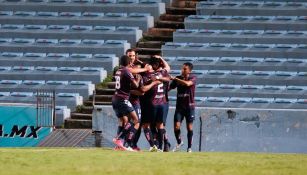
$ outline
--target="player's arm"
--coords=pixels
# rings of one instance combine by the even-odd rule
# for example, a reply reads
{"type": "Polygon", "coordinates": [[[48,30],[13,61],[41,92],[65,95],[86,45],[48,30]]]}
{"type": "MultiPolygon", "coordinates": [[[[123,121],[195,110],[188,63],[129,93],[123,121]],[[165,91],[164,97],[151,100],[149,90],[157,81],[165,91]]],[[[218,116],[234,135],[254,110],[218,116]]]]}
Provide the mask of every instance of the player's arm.
{"type": "Polygon", "coordinates": [[[141,92],[147,92],[148,91],[154,86],[161,83],[161,82],[157,80],[158,81],[154,81],[147,85],[143,86],[140,88],[141,92]]]}
{"type": "Polygon", "coordinates": [[[148,64],[146,64],[144,68],[136,68],[138,67],[134,68],[132,67],[128,67],[128,69],[132,74],[136,74],[148,71],[150,69],[148,64]]]}
{"type": "Polygon", "coordinates": [[[190,80],[184,80],[180,79],[177,77],[173,77],[173,81],[175,81],[179,84],[184,86],[188,86],[188,87],[193,85],[194,83],[194,81],[190,80]]]}
{"type": "Polygon", "coordinates": [[[170,67],[168,63],[163,59],[164,58],[158,55],[155,55],[155,57],[159,58],[161,61],[163,65],[163,67],[169,74],[170,70],[170,67]]]}
{"type": "Polygon", "coordinates": [[[171,80],[170,77],[171,76],[164,76],[158,75],[160,76],[154,76],[150,79],[152,79],[152,81],[158,80],[162,82],[169,82],[171,80]]]}
{"type": "Polygon", "coordinates": [[[134,95],[140,96],[144,95],[144,92],[143,92],[139,90],[130,90],[130,93],[134,95]]]}

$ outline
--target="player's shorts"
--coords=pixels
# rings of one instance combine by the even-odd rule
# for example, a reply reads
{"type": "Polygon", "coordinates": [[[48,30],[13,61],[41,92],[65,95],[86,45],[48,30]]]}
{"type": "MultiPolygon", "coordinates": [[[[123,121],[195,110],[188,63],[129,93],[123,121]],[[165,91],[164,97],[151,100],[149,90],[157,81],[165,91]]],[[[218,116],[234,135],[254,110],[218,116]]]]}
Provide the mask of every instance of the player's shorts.
{"type": "Polygon", "coordinates": [[[146,123],[150,123],[154,122],[154,119],[152,113],[152,104],[149,102],[142,102],[141,100],[141,122],[142,124],[146,123]]]}
{"type": "Polygon", "coordinates": [[[133,107],[137,115],[139,120],[141,120],[141,108],[140,104],[134,104],[133,107]]]}
{"type": "Polygon", "coordinates": [[[112,98],[112,104],[113,110],[114,110],[117,117],[120,118],[124,116],[126,116],[130,113],[134,111],[134,109],[132,105],[129,101],[130,100],[126,100],[117,98],[112,98]]]}
{"type": "Polygon", "coordinates": [[[153,105],[153,118],[155,119],[155,123],[165,123],[167,118],[168,110],[168,104],[160,104],[158,105],[153,105]]]}
{"type": "Polygon", "coordinates": [[[189,108],[187,109],[176,109],[175,111],[174,118],[174,122],[179,122],[181,123],[185,117],[187,123],[193,123],[193,122],[195,118],[195,108],[189,108]]]}

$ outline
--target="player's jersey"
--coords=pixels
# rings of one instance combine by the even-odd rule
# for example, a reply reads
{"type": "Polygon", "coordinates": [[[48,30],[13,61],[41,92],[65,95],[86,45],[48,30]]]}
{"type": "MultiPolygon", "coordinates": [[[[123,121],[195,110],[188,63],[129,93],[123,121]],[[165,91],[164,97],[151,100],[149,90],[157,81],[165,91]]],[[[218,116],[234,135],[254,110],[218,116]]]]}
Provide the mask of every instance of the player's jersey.
{"type": "MultiPolygon", "coordinates": [[[[138,95],[130,94],[129,98],[129,102],[130,101],[132,105],[136,105],[140,104],[140,97],[138,95]]],[[[141,79],[139,83],[139,87],[142,87],[143,85],[143,80],[141,79]]],[[[132,90],[137,90],[137,88],[133,88],[132,90]]]]}
{"type": "MultiPolygon", "coordinates": [[[[144,86],[150,84],[152,82],[151,77],[154,76],[154,72],[145,72],[142,76],[142,81],[144,86]]],[[[152,92],[151,91],[150,89],[149,91],[145,92],[146,93],[142,96],[140,96],[140,99],[141,103],[146,103],[146,104],[150,103],[150,97],[152,92]]]]}
{"type": "MultiPolygon", "coordinates": [[[[166,102],[168,102],[169,101],[168,96],[169,84],[171,83],[167,82],[163,82],[164,93],[166,102]]],[[[169,77],[169,74],[166,69],[162,69],[159,71],[163,78],[164,77],[169,77]]]]}
{"type": "MultiPolygon", "coordinates": [[[[164,85],[166,84],[162,83],[157,85],[156,85],[152,87],[152,95],[151,97],[153,106],[154,105],[159,105],[166,104],[167,102],[165,96],[165,90],[164,85]]],[[[155,76],[159,76],[161,77],[163,76],[161,71],[159,71],[155,73],[155,76]]]]}
{"type": "Polygon", "coordinates": [[[170,85],[170,89],[173,89],[177,87],[177,95],[176,108],[179,109],[187,109],[188,107],[194,109],[195,107],[195,103],[194,99],[195,93],[196,80],[196,76],[190,74],[190,76],[186,79],[184,79],[184,77],[180,75],[181,76],[176,76],[176,78],[188,81],[192,81],[194,85],[190,86],[185,86],[178,83],[174,79],[170,85]]]}
{"type": "Polygon", "coordinates": [[[129,99],[130,92],[131,88],[131,82],[135,79],[129,70],[125,67],[120,67],[116,72],[114,77],[115,79],[115,92],[114,97],[117,98],[121,98],[127,100],[129,99]]]}

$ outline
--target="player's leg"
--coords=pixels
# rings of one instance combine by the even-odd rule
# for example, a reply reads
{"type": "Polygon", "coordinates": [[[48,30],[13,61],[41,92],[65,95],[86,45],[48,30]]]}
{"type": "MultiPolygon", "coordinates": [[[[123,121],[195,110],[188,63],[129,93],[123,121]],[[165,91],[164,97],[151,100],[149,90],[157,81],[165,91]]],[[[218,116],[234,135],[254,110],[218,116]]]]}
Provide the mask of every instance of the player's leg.
{"type": "MultiPolygon", "coordinates": [[[[141,125],[143,124],[140,124],[140,126],[135,134],[135,137],[133,142],[134,142],[132,146],[134,147],[132,148],[139,151],[140,150],[137,145],[139,139],[141,134],[141,127],[142,129],[141,125]]],[[[141,121],[141,110],[140,105],[135,105],[133,106],[135,110],[138,117],[139,121],[141,121]]]]}
{"type": "Polygon", "coordinates": [[[183,142],[181,138],[181,123],[183,119],[183,115],[176,109],[175,111],[174,118],[174,132],[177,143],[178,144],[174,147],[173,151],[176,152],[174,151],[179,151],[180,149],[183,144],[183,142]]]}
{"type": "Polygon", "coordinates": [[[192,152],[192,148],[193,136],[193,122],[195,118],[195,109],[190,109],[186,115],[186,121],[187,131],[187,135],[188,145],[187,152],[192,152]]]}
{"type": "Polygon", "coordinates": [[[132,127],[131,125],[127,136],[127,142],[130,147],[133,145],[134,141],[134,137],[136,133],[139,128],[139,124],[140,126],[139,122],[138,117],[135,111],[133,111],[129,113],[129,117],[131,120],[133,124],[132,127]]]}
{"type": "Polygon", "coordinates": [[[165,132],[163,142],[164,140],[164,146],[163,151],[165,152],[169,152],[171,145],[168,139],[168,135],[166,131],[166,124],[168,113],[169,108],[169,104],[167,103],[166,103],[163,108],[163,123],[165,132]]]}

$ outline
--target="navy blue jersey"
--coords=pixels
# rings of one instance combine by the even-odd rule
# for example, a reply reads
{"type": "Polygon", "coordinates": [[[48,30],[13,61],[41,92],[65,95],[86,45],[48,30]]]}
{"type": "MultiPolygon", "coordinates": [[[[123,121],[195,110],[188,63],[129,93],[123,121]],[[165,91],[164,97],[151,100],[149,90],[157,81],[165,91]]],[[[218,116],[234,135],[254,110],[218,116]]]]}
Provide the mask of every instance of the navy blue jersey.
{"type": "Polygon", "coordinates": [[[115,98],[120,98],[128,100],[129,98],[131,87],[131,82],[135,79],[129,70],[125,67],[120,67],[116,72],[114,76],[115,80],[115,98]]]}
{"type": "Polygon", "coordinates": [[[184,77],[180,75],[181,76],[176,76],[176,78],[187,81],[192,81],[193,83],[193,85],[189,86],[185,86],[180,84],[175,80],[172,81],[170,85],[170,89],[173,89],[177,87],[177,94],[176,109],[186,109],[190,108],[194,109],[195,107],[195,103],[194,99],[195,93],[196,80],[196,76],[192,75],[191,75],[186,79],[184,79],[184,77]]]}

